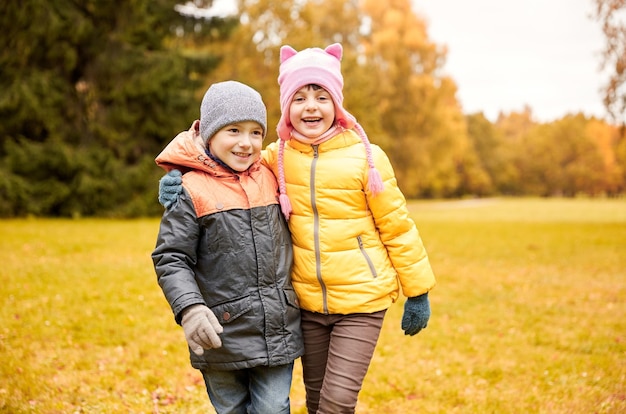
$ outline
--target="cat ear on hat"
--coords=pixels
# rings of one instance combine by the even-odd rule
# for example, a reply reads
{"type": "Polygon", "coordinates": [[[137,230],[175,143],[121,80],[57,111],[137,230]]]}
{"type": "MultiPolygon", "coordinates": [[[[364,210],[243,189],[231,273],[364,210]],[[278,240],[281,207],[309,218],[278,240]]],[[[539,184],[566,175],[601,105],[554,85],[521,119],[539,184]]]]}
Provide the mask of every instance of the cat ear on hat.
{"type": "Polygon", "coordinates": [[[325,52],[333,56],[338,60],[341,61],[342,55],[342,48],[341,44],[337,43],[335,43],[325,48],[325,52]]]}
{"type": "Polygon", "coordinates": [[[281,64],[288,59],[296,55],[298,52],[293,48],[291,46],[285,45],[280,48],[280,62],[281,64]]]}

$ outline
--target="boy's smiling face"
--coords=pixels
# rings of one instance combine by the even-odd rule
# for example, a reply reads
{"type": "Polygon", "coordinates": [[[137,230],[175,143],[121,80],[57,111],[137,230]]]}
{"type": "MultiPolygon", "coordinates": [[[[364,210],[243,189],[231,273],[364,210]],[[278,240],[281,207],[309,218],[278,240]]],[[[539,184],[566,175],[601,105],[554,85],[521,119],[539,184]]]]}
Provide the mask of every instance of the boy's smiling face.
{"type": "Polygon", "coordinates": [[[263,138],[263,128],[257,122],[251,121],[243,121],[227,125],[220,129],[209,141],[209,148],[211,153],[235,171],[242,172],[246,170],[257,160],[261,153],[263,138]]]}

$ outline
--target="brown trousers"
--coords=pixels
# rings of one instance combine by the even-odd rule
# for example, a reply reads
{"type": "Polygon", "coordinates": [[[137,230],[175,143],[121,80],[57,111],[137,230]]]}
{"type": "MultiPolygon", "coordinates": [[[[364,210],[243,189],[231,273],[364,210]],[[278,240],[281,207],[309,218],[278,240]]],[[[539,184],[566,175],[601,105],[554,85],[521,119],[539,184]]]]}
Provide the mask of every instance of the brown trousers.
{"type": "Polygon", "coordinates": [[[302,310],[302,327],[304,338],[305,353],[302,359],[304,384],[305,382],[307,410],[309,414],[333,414],[354,413],[359,393],[376,346],[383,322],[385,310],[370,314],[326,315],[302,310]]]}

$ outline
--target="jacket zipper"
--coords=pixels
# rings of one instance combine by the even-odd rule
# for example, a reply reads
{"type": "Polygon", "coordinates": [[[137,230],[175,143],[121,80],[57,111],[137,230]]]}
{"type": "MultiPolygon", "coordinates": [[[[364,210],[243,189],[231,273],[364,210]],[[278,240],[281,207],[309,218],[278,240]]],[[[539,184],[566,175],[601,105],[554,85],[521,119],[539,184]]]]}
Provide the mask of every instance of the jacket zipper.
{"type": "Polygon", "coordinates": [[[321,270],[321,259],[319,237],[319,218],[315,196],[315,182],[316,166],[319,154],[318,149],[319,145],[312,145],[313,151],[313,158],[311,166],[310,185],[310,196],[314,222],[314,243],[316,267],[316,276],[321,288],[323,303],[323,310],[324,314],[328,314],[327,289],[323,280],[321,270]]]}
{"type": "Polygon", "coordinates": [[[376,270],[371,259],[365,250],[361,236],[357,236],[357,240],[358,242],[359,248],[367,263],[370,269],[371,275],[372,273],[373,278],[377,278],[377,275],[376,270]]]}

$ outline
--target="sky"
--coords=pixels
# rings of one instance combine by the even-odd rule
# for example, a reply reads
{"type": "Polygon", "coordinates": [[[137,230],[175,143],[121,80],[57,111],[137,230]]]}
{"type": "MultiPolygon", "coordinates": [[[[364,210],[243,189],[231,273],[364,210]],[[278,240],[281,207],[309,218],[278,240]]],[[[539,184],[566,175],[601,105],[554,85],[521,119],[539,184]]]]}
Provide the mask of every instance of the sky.
{"type": "MultiPolygon", "coordinates": [[[[602,49],[605,42],[599,23],[589,17],[593,10],[593,0],[412,0],[414,11],[427,20],[429,38],[434,42],[448,47],[447,61],[442,70],[455,80],[458,88],[457,97],[465,114],[481,112],[493,123],[500,113],[521,112],[528,105],[536,122],[551,122],[567,115],[581,112],[588,116],[606,117],[600,89],[609,78],[600,71],[602,49]]],[[[230,0],[215,0],[210,14],[221,15],[236,13],[235,1],[230,0]]]]}
{"type": "Polygon", "coordinates": [[[599,24],[589,16],[593,10],[592,0],[412,0],[415,11],[427,20],[429,38],[436,43],[448,45],[448,57],[443,70],[456,81],[458,88],[457,96],[465,114],[481,112],[492,122],[496,120],[499,113],[521,112],[527,104],[532,110],[533,116],[537,122],[551,122],[568,114],[581,112],[589,116],[606,117],[600,90],[608,78],[600,70],[604,38],[599,24]]]}

